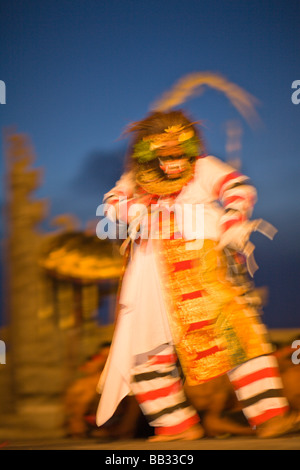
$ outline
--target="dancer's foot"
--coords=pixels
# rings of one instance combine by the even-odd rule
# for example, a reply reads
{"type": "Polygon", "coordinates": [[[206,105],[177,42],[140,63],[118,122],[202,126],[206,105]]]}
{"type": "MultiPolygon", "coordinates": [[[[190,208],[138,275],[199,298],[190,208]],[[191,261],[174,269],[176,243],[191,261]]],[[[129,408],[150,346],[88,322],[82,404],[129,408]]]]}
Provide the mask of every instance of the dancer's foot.
{"type": "Polygon", "coordinates": [[[277,416],[272,418],[262,425],[258,427],[257,432],[257,436],[260,438],[272,438],[296,432],[300,432],[300,413],[292,411],[282,416],[277,416]]]}
{"type": "Polygon", "coordinates": [[[202,423],[205,430],[207,436],[212,437],[221,437],[233,435],[248,436],[255,435],[256,433],[250,426],[242,425],[234,421],[229,418],[214,414],[208,412],[202,419],[202,423]]]}
{"type": "Polygon", "coordinates": [[[205,434],[203,429],[201,425],[197,424],[190,428],[180,433],[169,435],[164,435],[164,434],[152,436],[148,438],[149,441],[154,442],[163,442],[167,441],[184,440],[196,440],[201,439],[204,435],[205,434]]]}

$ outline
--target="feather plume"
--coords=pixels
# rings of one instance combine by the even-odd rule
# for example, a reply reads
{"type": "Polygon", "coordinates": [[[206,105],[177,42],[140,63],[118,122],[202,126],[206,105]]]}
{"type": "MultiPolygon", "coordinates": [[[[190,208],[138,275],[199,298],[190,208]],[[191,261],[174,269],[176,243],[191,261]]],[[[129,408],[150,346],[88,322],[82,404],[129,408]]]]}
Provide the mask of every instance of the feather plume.
{"type": "Polygon", "coordinates": [[[255,127],[260,121],[259,115],[256,110],[256,106],[259,105],[259,101],[255,97],[239,86],[229,81],[221,75],[210,72],[197,72],[186,75],[182,78],[168,91],[163,94],[151,107],[151,111],[157,111],[166,112],[186,102],[190,98],[203,92],[205,87],[209,87],[223,93],[248,123],[251,127],[255,127]]]}

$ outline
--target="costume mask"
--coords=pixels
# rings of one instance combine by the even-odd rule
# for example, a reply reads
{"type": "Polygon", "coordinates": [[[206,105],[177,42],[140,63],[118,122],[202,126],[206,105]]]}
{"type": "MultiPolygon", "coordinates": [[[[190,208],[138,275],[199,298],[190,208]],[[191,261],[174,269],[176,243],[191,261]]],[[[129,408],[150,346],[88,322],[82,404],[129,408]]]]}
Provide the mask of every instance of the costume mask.
{"type": "Polygon", "coordinates": [[[159,165],[161,169],[165,174],[167,178],[171,178],[171,179],[180,177],[181,174],[186,171],[189,165],[189,162],[187,158],[183,157],[179,158],[177,157],[173,157],[173,159],[170,155],[170,157],[160,157],[159,160],[159,165]]]}

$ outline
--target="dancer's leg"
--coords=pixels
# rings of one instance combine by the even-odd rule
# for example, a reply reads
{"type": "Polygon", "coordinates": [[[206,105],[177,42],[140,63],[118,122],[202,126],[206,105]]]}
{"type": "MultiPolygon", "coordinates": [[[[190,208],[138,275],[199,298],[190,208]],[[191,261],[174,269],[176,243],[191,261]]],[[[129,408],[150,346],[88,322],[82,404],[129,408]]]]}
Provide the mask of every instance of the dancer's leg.
{"type": "Polygon", "coordinates": [[[300,427],[300,415],[291,413],[288,402],[284,395],[282,381],[279,370],[277,360],[273,355],[267,355],[258,357],[244,363],[233,370],[228,375],[237,396],[243,408],[243,411],[251,427],[257,428],[257,433],[259,437],[274,437],[298,430],[300,427]]]}
{"type": "Polygon", "coordinates": [[[203,437],[202,427],[198,424],[199,417],[196,411],[189,403],[185,395],[179,369],[177,365],[178,361],[174,348],[170,345],[164,345],[157,350],[150,352],[146,357],[138,356],[136,365],[133,371],[132,386],[132,390],[149,424],[155,428],[155,440],[196,439],[203,437]]]}

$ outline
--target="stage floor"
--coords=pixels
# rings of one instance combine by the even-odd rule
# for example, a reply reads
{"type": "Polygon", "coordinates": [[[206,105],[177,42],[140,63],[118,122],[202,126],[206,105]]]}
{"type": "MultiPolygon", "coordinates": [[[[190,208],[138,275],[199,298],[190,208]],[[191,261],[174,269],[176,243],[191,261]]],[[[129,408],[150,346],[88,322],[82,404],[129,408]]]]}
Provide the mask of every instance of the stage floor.
{"type": "Polygon", "coordinates": [[[171,455],[179,451],[179,455],[190,450],[194,453],[198,451],[209,450],[300,450],[300,434],[296,434],[274,439],[259,439],[250,437],[206,438],[195,441],[180,441],[153,443],[143,439],[139,439],[112,441],[100,441],[96,439],[85,439],[79,440],[75,439],[47,440],[18,440],[4,441],[0,442],[0,450],[97,450],[101,451],[101,460],[118,456],[122,456],[123,452],[129,455],[128,451],[133,451],[131,455],[135,455],[134,451],[143,451],[143,458],[152,452],[163,451],[164,455],[169,450],[171,455]]]}

